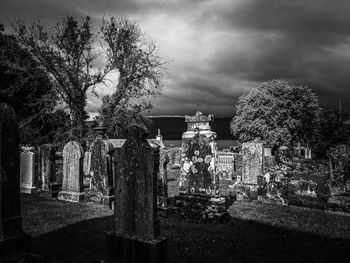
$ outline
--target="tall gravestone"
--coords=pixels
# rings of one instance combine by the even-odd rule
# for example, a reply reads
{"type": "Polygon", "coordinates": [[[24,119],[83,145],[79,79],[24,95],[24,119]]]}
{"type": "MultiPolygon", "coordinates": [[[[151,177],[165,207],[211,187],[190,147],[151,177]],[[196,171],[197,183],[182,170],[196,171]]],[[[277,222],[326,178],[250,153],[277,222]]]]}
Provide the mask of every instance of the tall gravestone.
{"type": "Polygon", "coordinates": [[[20,155],[20,189],[22,193],[32,193],[35,189],[34,183],[35,177],[35,172],[34,168],[35,162],[35,154],[31,151],[35,148],[31,147],[22,147],[23,152],[20,155]]]}
{"type": "Polygon", "coordinates": [[[160,224],[157,218],[157,203],[156,199],[157,183],[157,167],[159,164],[159,151],[148,144],[146,138],[148,134],[146,130],[142,127],[135,125],[128,127],[127,140],[121,149],[115,152],[115,199],[114,210],[115,230],[107,235],[107,245],[109,256],[119,262],[166,262],[166,239],[160,236],[160,224]]]}
{"type": "Polygon", "coordinates": [[[11,106],[4,103],[0,103],[0,261],[10,258],[18,256],[22,253],[29,252],[30,250],[30,240],[29,236],[25,235],[22,230],[22,225],[20,197],[20,165],[19,142],[19,133],[15,113],[11,106]]]}
{"type": "Polygon", "coordinates": [[[258,176],[261,176],[263,173],[263,144],[258,142],[248,142],[242,144],[242,183],[245,184],[250,185],[254,185],[254,186],[258,184],[258,176]]]}
{"type": "Polygon", "coordinates": [[[257,198],[258,184],[258,177],[263,175],[263,169],[264,151],[263,144],[259,142],[248,142],[242,144],[242,183],[246,188],[248,192],[248,196],[253,199],[257,198]]]}
{"type": "Polygon", "coordinates": [[[39,174],[39,178],[38,178],[41,183],[41,189],[45,191],[49,191],[50,189],[50,185],[55,179],[55,155],[56,149],[54,145],[50,144],[45,144],[38,147],[39,148],[38,155],[39,153],[38,166],[39,174]]]}
{"type": "Polygon", "coordinates": [[[58,199],[66,201],[74,202],[78,202],[84,199],[83,184],[83,162],[84,152],[82,147],[80,143],[74,141],[70,141],[64,146],[63,153],[63,177],[62,190],[58,194],[58,199]]]}
{"type": "Polygon", "coordinates": [[[96,138],[92,143],[90,147],[90,169],[91,181],[90,188],[88,192],[88,196],[89,200],[105,204],[109,204],[113,197],[113,177],[112,160],[112,156],[114,149],[113,144],[108,140],[106,136],[106,132],[107,128],[101,125],[93,129],[96,131],[96,138]]]}

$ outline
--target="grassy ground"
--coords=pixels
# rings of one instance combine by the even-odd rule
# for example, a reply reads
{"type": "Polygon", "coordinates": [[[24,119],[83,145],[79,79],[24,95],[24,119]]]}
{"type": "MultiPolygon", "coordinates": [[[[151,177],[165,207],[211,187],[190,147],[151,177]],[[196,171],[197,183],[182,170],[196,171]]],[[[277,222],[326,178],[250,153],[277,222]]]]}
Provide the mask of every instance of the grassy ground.
{"type": "MultiPolygon", "coordinates": [[[[162,234],[168,238],[168,262],[202,262],[297,262],[350,262],[350,217],[337,215],[326,214],[320,211],[291,207],[276,206],[252,202],[243,202],[239,201],[232,204],[229,208],[231,217],[226,223],[218,225],[190,223],[180,219],[172,217],[162,220],[162,234]]],[[[51,259],[72,262],[98,262],[105,258],[105,232],[113,229],[113,220],[112,211],[106,207],[93,204],[82,204],[66,203],[61,201],[33,196],[23,195],[22,201],[23,227],[25,231],[33,236],[33,248],[36,253],[46,256],[51,259]]]]}

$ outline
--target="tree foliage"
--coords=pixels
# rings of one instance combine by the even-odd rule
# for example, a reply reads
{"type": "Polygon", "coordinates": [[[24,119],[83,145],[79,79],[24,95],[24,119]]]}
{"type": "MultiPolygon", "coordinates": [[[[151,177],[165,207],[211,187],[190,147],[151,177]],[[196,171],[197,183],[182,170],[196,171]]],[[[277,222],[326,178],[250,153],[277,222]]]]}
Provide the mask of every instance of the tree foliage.
{"type": "Polygon", "coordinates": [[[93,44],[95,40],[95,36],[92,32],[91,20],[89,16],[78,19],[71,16],[63,17],[53,28],[46,29],[39,20],[28,27],[24,22],[18,21],[13,25],[14,33],[21,45],[28,49],[42,69],[49,75],[57,93],[60,98],[68,107],[70,111],[71,125],[71,135],[77,139],[82,139],[85,129],[84,120],[88,117],[85,110],[87,98],[86,95],[88,89],[103,81],[105,76],[108,72],[108,68],[101,70],[96,70],[96,52],[94,52],[93,44]]]}
{"type": "MultiPolygon", "coordinates": [[[[20,46],[12,35],[5,34],[2,30],[0,33],[0,96],[3,98],[10,98],[13,105],[17,113],[20,130],[20,139],[21,143],[30,144],[45,142],[51,136],[47,133],[50,129],[49,126],[53,128],[52,133],[56,132],[56,127],[59,123],[47,126],[51,118],[57,120],[57,115],[54,111],[53,113],[57,98],[55,90],[46,73],[28,51],[20,46]]],[[[51,137],[56,137],[53,133],[51,137]]]]}
{"type": "Polygon", "coordinates": [[[109,126],[111,132],[114,136],[123,131],[127,125],[133,122],[145,124],[149,122],[143,113],[151,109],[150,99],[159,94],[161,85],[161,79],[165,71],[166,64],[160,56],[158,49],[155,43],[147,39],[142,33],[140,28],[137,23],[126,18],[113,18],[104,19],[101,28],[102,37],[107,46],[106,51],[110,67],[119,71],[119,75],[118,82],[112,95],[104,97],[101,109],[101,119],[105,121],[109,126]]]}
{"type": "Polygon", "coordinates": [[[306,86],[294,84],[285,80],[279,79],[264,83],[260,86],[251,90],[248,94],[241,96],[236,107],[236,114],[231,122],[231,132],[240,142],[244,142],[256,139],[265,141],[270,146],[290,145],[296,142],[300,142],[312,144],[315,140],[319,119],[319,111],[318,100],[315,94],[306,86]]]}

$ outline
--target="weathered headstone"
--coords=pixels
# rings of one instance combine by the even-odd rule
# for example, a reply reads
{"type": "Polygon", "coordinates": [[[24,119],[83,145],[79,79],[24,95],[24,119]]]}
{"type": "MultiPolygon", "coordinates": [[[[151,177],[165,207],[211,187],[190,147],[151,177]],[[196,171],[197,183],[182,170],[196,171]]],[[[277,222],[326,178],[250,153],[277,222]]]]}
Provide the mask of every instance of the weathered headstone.
{"type": "Polygon", "coordinates": [[[159,216],[164,217],[168,217],[170,209],[169,205],[168,186],[168,173],[169,167],[168,169],[169,159],[168,151],[163,148],[159,148],[159,171],[157,181],[157,198],[158,212],[159,216]]]}
{"type": "Polygon", "coordinates": [[[84,199],[83,186],[83,153],[84,155],[83,149],[80,143],[74,141],[70,141],[64,146],[63,153],[63,177],[62,190],[58,194],[58,199],[68,201],[74,202],[78,202],[84,199]]]}
{"type": "Polygon", "coordinates": [[[91,153],[88,151],[84,153],[83,167],[84,175],[86,176],[90,174],[91,157],[91,153]]]}
{"type": "Polygon", "coordinates": [[[107,243],[108,250],[110,257],[123,262],[166,262],[166,239],[159,236],[160,229],[159,220],[157,220],[157,204],[156,200],[157,180],[157,171],[155,168],[159,159],[159,151],[153,148],[147,143],[146,138],[148,134],[144,128],[135,125],[128,127],[127,140],[123,147],[115,153],[115,202],[114,207],[115,231],[108,234],[107,243]]]}
{"type": "Polygon", "coordinates": [[[205,135],[198,132],[186,145],[183,150],[184,152],[184,160],[182,164],[182,167],[180,179],[180,190],[184,192],[201,193],[211,195],[215,195],[218,181],[215,174],[215,155],[217,151],[215,144],[215,139],[206,137],[205,135]]]}
{"type": "Polygon", "coordinates": [[[39,174],[39,179],[41,183],[41,189],[44,190],[49,191],[50,189],[50,185],[55,179],[55,153],[56,149],[54,145],[50,144],[45,144],[38,147],[39,149],[39,162],[38,166],[39,174]]]}
{"type": "Polygon", "coordinates": [[[24,234],[22,230],[22,225],[20,195],[20,165],[19,142],[19,133],[15,113],[11,106],[4,103],[0,103],[0,261],[17,256],[30,251],[30,237],[24,234]]]}
{"type": "Polygon", "coordinates": [[[92,143],[90,147],[90,170],[91,182],[87,197],[89,200],[108,205],[113,198],[113,177],[112,160],[112,156],[114,149],[113,144],[109,141],[105,135],[107,128],[102,126],[95,127],[96,134],[96,138],[92,143]]]}
{"type": "Polygon", "coordinates": [[[35,157],[34,153],[31,150],[35,149],[32,147],[22,147],[23,152],[20,155],[20,189],[22,193],[32,193],[35,189],[34,183],[35,177],[34,165],[35,157]]]}
{"type": "Polygon", "coordinates": [[[243,184],[252,185],[257,185],[258,183],[258,176],[262,176],[263,172],[263,145],[262,143],[254,142],[249,142],[247,143],[243,143],[242,146],[242,156],[243,154],[242,163],[242,182],[243,184]]]}

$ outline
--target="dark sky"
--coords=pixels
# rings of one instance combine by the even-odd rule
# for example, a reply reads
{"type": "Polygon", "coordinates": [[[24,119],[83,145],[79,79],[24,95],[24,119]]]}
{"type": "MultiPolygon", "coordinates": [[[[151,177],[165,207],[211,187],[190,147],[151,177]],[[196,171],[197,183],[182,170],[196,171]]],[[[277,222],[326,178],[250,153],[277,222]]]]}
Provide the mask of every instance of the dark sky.
{"type": "MultiPolygon", "coordinates": [[[[308,84],[319,97],[321,106],[328,107],[337,107],[340,97],[344,107],[350,110],[350,39],[350,0],[235,0],[231,1],[217,0],[204,1],[194,0],[143,1],[117,0],[0,0],[0,22],[5,23],[9,19],[19,17],[30,19],[38,16],[49,21],[66,14],[87,14],[97,18],[104,16],[126,16],[137,20],[144,32],[158,43],[163,57],[170,61],[168,76],[164,80],[163,95],[154,101],[155,106],[152,115],[175,115],[193,114],[197,109],[218,116],[232,116],[238,97],[264,82],[276,78],[284,78],[308,84]]],[[[98,110],[99,99],[89,94],[88,112],[94,113],[98,110]]]]}

